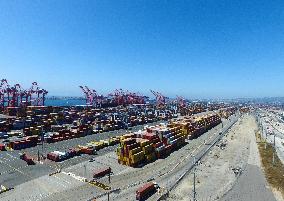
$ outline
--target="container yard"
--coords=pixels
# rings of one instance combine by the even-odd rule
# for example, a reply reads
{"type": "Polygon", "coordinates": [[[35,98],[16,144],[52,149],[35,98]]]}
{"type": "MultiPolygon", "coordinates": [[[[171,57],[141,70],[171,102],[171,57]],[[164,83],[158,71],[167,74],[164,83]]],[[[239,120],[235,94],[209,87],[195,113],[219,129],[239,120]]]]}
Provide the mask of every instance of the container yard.
{"type": "MultiPolygon", "coordinates": [[[[3,116],[2,121],[4,134],[1,143],[1,157],[7,164],[2,162],[1,177],[6,178],[4,185],[14,190],[19,186],[25,186],[34,181],[41,180],[46,177],[52,178],[63,174],[73,178],[65,181],[71,183],[74,178],[85,182],[76,185],[86,185],[86,190],[91,187],[97,191],[97,196],[101,196],[106,189],[110,189],[104,177],[110,177],[111,182],[125,167],[136,168],[128,171],[140,171],[144,168],[161,160],[167,160],[173,154],[189,144],[191,140],[195,140],[221,123],[220,110],[209,111],[183,116],[167,108],[156,108],[156,105],[147,104],[137,107],[136,105],[99,108],[94,106],[90,107],[51,107],[39,106],[26,107],[26,116],[21,115],[13,116],[3,116]],[[10,180],[7,174],[12,173],[17,179],[10,180]]],[[[140,199],[155,196],[157,190],[142,187],[128,196],[140,199]]],[[[46,199],[51,200],[55,199],[53,193],[46,199]]],[[[36,198],[39,194],[33,193],[32,199],[36,198]]],[[[9,199],[3,194],[3,199],[9,199]]]]}
{"type": "Polygon", "coordinates": [[[284,99],[283,95],[284,79],[283,57],[284,1],[127,1],[123,0],[91,1],[77,0],[39,1],[1,0],[0,5],[1,49],[0,66],[0,201],[201,201],[284,201],[284,99]]]}
{"type": "MultiPolygon", "coordinates": [[[[0,199],[9,200],[9,195],[15,195],[17,189],[38,181],[44,186],[50,186],[44,181],[56,179],[58,175],[63,175],[68,184],[75,183],[69,187],[65,185],[62,190],[69,190],[78,185],[88,189],[95,189],[97,193],[87,198],[104,198],[104,193],[116,188],[112,185],[121,175],[144,172],[146,168],[153,168],[154,164],[167,163],[181,151],[182,152],[196,141],[201,142],[201,138],[212,133],[237,112],[237,108],[226,104],[198,102],[188,103],[183,97],[177,97],[176,101],[170,101],[160,93],[151,90],[155,98],[154,103],[147,103],[148,97],[139,94],[121,90],[117,90],[107,96],[100,95],[94,90],[80,86],[86,100],[86,105],[62,106],[44,106],[46,91],[39,88],[35,81],[29,90],[23,90],[18,83],[17,87],[10,87],[7,80],[3,79],[1,86],[2,101],[1,106],[2,114],[0,118],[1,132],[0,141],[1,183],[7,190],[0,194],[0,199]],[[73,182],[74,179],[81,182],[73,182]]],[[[160,188],[158,184],[151,182],[140,187],[140,183],[133,185],[133,193],[129,194],[130,199],[148,199],[156,195],[160,188]]],[[[46,200],[57,200],[56,194],[51,191],[46,196],[46,200]]],[[[41,194],[31,193],[31,197],[26,199],[37,199],[41,194]]],[[[133,175],[131,180],[139,179],[133,175]]],[[[123,191],[122,196],[125,192],[125,188],[119,188],[123,191]]],[[[129,180],[125,185],[132,185],[129,180]]],[[[163,174],[168,174],[168,170],[163,174]]]]}
{"type": "MultiPolygon", "coordinates": [[[[251,116],[256,110],[253,106],[242,106],[233,103],[196,101],[191,102],[180,96],[172,100],[156,91],[150,90],[154,97],[151,102],[147,96],[121,89],[104,96],[86,86],[81,87],[86,105],[60,106],[44,106],[47,91],[39,88],[35,81],[29,90],[23,90],[18,83],[15,87],[10,87],[7,80],[2,79],[1,92],[0,141],[0,174],[2,189],[0,195],[0,200],[115,200],[171,200],[175,196],[181,196],[182,192],[176,190],[179,185],[182,189],[187,180],[186,175],[192,172],[198,161],[207,160],[212,150],[216,152],[216,147],[226,147],[225,136],[237,125],[241,125],[243,121],[252,121],[251,116]],[[36,190],[29,187],[39,184],[36,190]],[[25,189],[25,194],[21,193],[21,189],[25,189]]],[[[268,132],[272,133],[273,125],[281,130],[278,124],[267,126],[269,120],[263,117],[268,132]]],[[[273,120],[277,118],[281,121],[282,114],[274,112],[273,120]]],[[[279,148],[278,152],[281,160],[283,150],[279,148]]],[[[244,150],[248,143],[244,143],[240,149],[244,150]]],[[[234,181],[229,173],[230,182],[234,181]]],[[[211,188],[207,187],[209,195],[211,188]]],[[[201,191],[206,187],[199,187],[201,191]]]]}

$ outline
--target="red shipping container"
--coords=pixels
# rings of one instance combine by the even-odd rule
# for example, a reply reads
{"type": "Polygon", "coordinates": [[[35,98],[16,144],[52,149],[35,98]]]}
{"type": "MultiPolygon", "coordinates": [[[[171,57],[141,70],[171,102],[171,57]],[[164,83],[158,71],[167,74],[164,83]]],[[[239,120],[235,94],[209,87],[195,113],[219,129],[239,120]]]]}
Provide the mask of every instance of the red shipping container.
{"type": "Polygon", "coordinates": [[[165,148],[166,154],[170,154],[172,151],[172,145],[167,145],[165,148]]]}
{"type": "Polygon", "coordinates": [[[126,145],[129,145],[137,142],[136,141],[134,138],[127,138],[129,139],[125,139],[124,142],[126,145]]]}
{"type": "Polygon", "coordinates": [[[111,173],[111,168],[109,167],[107,168],[103,168],[95,171],[93,175],[94,178],[97,178],[102,177],[106,175],[111,173]]]}
{"type": "Polygon", "coordinates": [[[0,144],[0,151],[5,151],[6,149],[4,144],[0,144]]]}
{"type": "Polygon", "coordinates": [[[139,200],[144,200],[148,198],[148,197],[156,192],[156,188],[154,183],[152,182],[150,182],[146,184],[141,187],[138,188],[136,192],[136,199],[139,200]]]}
{"type": "Polygon", "coordinates": [[[19,141],[15,141],[13,144],[13,149],[17,150],[18,148],[19,150],[20,142],[19,141]]]}
{"type": "Polygon", "coordinates": [[[53,142],[58,142],[59,141],[58,137],[54,137],[53,140],[53,142]]]}
{"type": "Polygon", "coordinates": [[[164,144],[161,142],[156,142],[158,143],[153,143],[153,146],[156,148],[162,146],[164,144]]]}
{"type": "Polygon", "coordinates": [[[48,159],[56,162],[59,161],[59,156],[57,154],[53,153],[48,153],[47,156],[48,159]]]}

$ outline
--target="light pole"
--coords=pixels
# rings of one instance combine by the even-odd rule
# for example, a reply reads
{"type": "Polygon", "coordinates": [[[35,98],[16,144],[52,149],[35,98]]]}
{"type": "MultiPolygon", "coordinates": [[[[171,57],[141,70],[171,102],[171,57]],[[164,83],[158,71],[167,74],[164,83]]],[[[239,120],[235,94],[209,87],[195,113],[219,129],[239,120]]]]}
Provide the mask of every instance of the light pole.
{"type": "Polygon", "coordinates": [[[196,160],[194,155],[193,158],[194,162],[192,163],[194,163],[193,172],[193,201],[196,201],[196,160]]]}
{"type": "Polygon", "coordinates": [[[84,174],[85,178],[87,178],[86,171],[86,165],[84,163],[84,174]]]}
{"type": "Polygon", "coordinates": [[[42,148],[42,157],[44,157],[44,131],[42,126],[41,130],[41,134],[42,148]]]}
{"type": "MultiPolygon", "coordinates": [[[[110,176],[111,172],[109,172],[108,176],[109,186],[111,182],[111,177],[110,176]]],[[[107,194],[108,198],[108,201],[110,201],[110,196],[109,189],[107,194]]]]}
{"type": "Polygon", "coordinates": [[[275,163],[275,153],[276,149],[275,144],[275,133],[273,131],[274,136],[274,140],[273,147],[274,145],[273,155],[273,159],[272,160],[274,166],[275,163]]]}

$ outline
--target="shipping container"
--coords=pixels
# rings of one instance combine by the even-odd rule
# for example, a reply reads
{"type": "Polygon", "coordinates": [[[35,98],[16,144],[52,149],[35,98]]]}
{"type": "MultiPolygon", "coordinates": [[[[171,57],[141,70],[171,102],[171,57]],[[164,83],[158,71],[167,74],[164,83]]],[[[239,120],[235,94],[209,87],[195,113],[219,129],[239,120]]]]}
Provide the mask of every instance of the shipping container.
{"type": "Polygon", "coordinates": [[[152,182],[149,182],[142,186],[137,189],[136,194],[136,200],[143,201],[141,200],[145,200],[155,193],[156,193],[157,189],[157,185],[152,182]]]}
{"type": "Polygon", "coordinates": [[[98,178],[103,177],[107,175],[112,173],[111,168],[109,167],[105,168],[103,168],[95,171],[93,174],[93,178],[98,178]]]}

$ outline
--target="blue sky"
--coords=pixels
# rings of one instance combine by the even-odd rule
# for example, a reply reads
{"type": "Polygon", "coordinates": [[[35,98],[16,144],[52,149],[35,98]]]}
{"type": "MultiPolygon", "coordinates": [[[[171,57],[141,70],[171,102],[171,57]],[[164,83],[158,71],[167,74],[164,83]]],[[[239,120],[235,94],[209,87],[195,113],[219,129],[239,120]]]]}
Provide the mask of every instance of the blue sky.
{"type": "Polygon", "coordinates": [[[210,0],[182,1],[139,0],[109,1],[105,0],[59,1],[54,0],[42,1],[14,1],[0,0],[0,78],[6,78],[12,83],[20,83],[26,88],[30,86],[33,81],[37,81],[41,86],[49,91],[49,95],[82,95],[78,85],[87,85],[101,93],[105,94],[119,88],[150,94],[149,89],[157,90],[168,96],[182,95],[188,98],[222,98],[245,97],[283,96],[284,82],[284,1],[241,0],[235,1],[210,0]]]}

